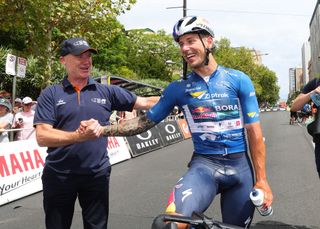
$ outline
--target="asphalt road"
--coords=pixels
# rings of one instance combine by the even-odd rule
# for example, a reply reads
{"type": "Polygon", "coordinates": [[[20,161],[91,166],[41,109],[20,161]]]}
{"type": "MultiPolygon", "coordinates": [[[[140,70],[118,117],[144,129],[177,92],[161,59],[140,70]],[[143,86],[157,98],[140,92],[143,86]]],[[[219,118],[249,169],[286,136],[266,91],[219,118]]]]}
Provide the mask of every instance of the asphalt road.
{"type": "MultiPolygon", "coordinates": [[[[320,216],[318,208],[320,203],[320,181],[316,171],[314,161],[313,144],[304,126],[297,125],[289,125],[289,112],[262,112],[261,119],[267,150],[267,170],[269,181],[273,190],[274,198],[273,208],[274,214],[268,217],[263,217],[256,213],[251,229],[270,229],[276,228],[287,229],[296,228],[301,229],[320,228],[320,216]]],[[[192,150],[192,143],[189,139],[169,146],[114,165],[111,177],[110,204],[109,229],[149,229],[154,217],[164,211],[168,195],[176,181],[186,170],[186,165],[191,156],[192,150]]],[[[23,228],[38,229],[44,229],[44,216],[42,208],[42,192],[35,194],[0,207],[0,229],[19,229],[23,228]]],[[[219,203],[219,197],[217,197],[212,205],[205,214],[220,220],[219,203]]],[[[81,211],[77,204],[73,222],[72,229],[82,228],[81,211]]]]}

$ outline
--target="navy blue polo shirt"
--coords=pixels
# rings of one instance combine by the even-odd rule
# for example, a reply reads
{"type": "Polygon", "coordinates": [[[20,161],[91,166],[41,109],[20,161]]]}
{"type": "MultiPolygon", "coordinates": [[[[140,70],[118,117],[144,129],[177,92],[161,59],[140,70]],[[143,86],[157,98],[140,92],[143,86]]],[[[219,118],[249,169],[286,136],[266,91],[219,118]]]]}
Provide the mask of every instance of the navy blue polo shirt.
{"type": "MultiPolygon", "coordinates": [[[[94,81],[92,78],[89,78],[88,83],[78,94],[66,77],[60,84],[50,86],[43,90],[38,100],[34,118],[34,125],[41,124],[47,124],[51,125],[55,128],[65,131],[74,131],[79,127],[81,120],[88,120],[92,118],[98,120],[101,125],[105,125],[109,124],[109,119],[110,115],[113,110],[124,111],[132,111],[134,105],[136,100],[136,95],[124,89],[114,85],[103,85],[94,81]]],[[[77,174],[93,174],[111,165],[107,153],[107,137],[102,137],[97,139],[73,144],[60,147],[48,147],[48,155],[46,159],[46,165],[57,172],[77,174]]]]}

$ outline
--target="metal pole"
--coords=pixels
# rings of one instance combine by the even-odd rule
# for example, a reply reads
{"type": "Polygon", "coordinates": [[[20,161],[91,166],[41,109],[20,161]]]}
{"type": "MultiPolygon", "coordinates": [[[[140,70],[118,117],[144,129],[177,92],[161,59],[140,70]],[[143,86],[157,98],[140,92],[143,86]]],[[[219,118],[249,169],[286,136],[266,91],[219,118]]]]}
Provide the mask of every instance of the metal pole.
{"type": "MultiPolygon", "coordinates": [[[[183,79],[186,79],[187,71],[188,65],[187,67],[187,63],[183,58],[183,79]]],[[[186,17],[187,15],[187,0],[183,0],[183,17],[186,17]]]]}

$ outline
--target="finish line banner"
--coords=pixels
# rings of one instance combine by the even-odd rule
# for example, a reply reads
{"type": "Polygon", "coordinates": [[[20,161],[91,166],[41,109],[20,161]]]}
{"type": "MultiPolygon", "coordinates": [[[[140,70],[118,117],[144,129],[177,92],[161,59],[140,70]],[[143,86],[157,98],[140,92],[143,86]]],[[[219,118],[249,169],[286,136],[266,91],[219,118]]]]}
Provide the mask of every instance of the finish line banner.
{"type": "Polygon", "coordinates": [[[0,206],[7,203],[42,190],[42,185],[41,178],[46,155],[47,147],[39,147],[35,139],[31,140],[23,140],[14,142],[4,143],[0,143],[0,206]]]}

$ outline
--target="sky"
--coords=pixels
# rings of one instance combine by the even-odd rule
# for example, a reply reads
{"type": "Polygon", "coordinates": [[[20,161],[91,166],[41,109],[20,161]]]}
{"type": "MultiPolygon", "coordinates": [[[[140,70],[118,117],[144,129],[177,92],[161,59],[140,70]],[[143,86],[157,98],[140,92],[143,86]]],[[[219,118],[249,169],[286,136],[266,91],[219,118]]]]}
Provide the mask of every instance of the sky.
{"type": "MultiPolygon", "coordinates": [[[[186,15],[192,15],[201,16],[207,19],[213,27],[216,39],[225,38],[231,41],[231,46],[236,47],[243,46],[252,49],[259,50],[262,54],[262,63],[277,74],[280,91],[280,98],[286,100],[289,92],[289,68],[301,67],[302,63],[301,50],[303,43],[307,41],[310,35],[309,25],[317,0],[269,0],[265,1],[259,0],[187,0],[187,8],[186,15]]],[[[126,29],[150,28],[155,31],[163,29],[171,35],[173,26],[183,15],[183,0],[137,0],[137,3],[133,6],[131,10],[118,17],[119,22],[124,25],[126,29]],[[179,7],[177,8],[167,9],[171,7],[179,7]]]]}

